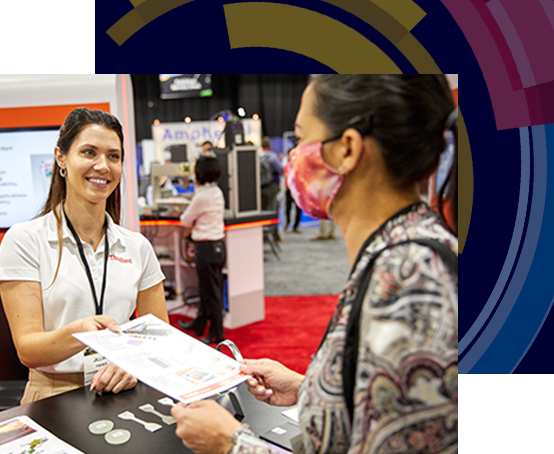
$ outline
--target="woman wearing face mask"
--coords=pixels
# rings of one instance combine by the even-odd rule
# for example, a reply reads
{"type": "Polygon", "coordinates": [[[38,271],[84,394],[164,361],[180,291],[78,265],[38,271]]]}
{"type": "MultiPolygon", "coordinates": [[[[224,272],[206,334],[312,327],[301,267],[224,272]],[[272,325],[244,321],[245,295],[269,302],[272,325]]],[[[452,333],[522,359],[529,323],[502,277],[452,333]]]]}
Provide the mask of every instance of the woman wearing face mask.
{"type": "MultiPolygon", "coordinates": [[[[15,225],[6,234],[0,247],[0,293],[19,358],[30,369],[29,380],[21,403],[28,403],[84,385],[84,345],[72,337],[73,333],[106,329],[118,332],[118,324],[126,322],[136,310],[139,316],[151,313],[168,322],[162,281],[164,277],[151,246],[143,236],[120,227],[120,183],[124,156],[122,127],[115,116],[101,111],[78,108],[69,114],[61,128],[55,152],[55,161],[48,198],[40,216],[34,220],[15,225]]],[[[91,389],[116,393],[134,387],[136,379],[110,363],[97,371],[91,368],[91,389]]]]}
{"type": "MultiPolygon", "coordinates": [[[[256,398],[271,405],[298,405],[303,448],[307,452],[361,453],[426,452],[452,453],[457,451],[457,308],[458,294],[457,271],[457,238],[448,231],[441,218],[420,200],[416,185],[433,173],[446,146],[444,130],[457,130],[457,112],[445,77],[433,75],[318,75],[312,77],[303,95],[295,127],[300,142],[292,153],[288,184],[296,201],[309,215],[323,219],[330,217],[337,223],[345,240],[351,265],[351,272],[321,345],[304,377],[271,360],[248,360],[244,362],[244,371],[254,376],[246,382],[256,398]],[[353,371],[351,395],[344,391],[347,374],[353,371]],[[350,323],[359,329],[358,342],[353,345],[350,323]],[[358,356],[351,365],[352,351],[358,356]]],[[[198,453],[249,452],[271,452],[270,448],[213,401],[174,406],[172,414],[178,421],[177,433],[186,445],[198,453]]]]}

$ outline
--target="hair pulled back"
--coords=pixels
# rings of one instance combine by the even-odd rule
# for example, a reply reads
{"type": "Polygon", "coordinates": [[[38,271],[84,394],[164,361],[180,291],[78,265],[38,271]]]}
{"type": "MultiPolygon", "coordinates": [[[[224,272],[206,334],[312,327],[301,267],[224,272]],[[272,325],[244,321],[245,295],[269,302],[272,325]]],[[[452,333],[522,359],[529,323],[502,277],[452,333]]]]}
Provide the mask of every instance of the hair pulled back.
{"type": "MultiPolygon", "coordinates": [[[[447,145],[444,134],[448,117],[455,108],[454,100],[445,75],[420,75],[416,74],[384,75],[339,75],[324,74],[311,76],[310,80],[315,92],[315,115],[324,122],[334,137],[350,127],[356,128],[361,134],[369,134],[377,141],[388,171],[399,187],[407,187],[429,177],[437,167],[441,156],[447,145]]],[[[456,191],[454,216],[457,224],[457,166],[456,168],[456,188],[452,187],[452,191],[456,191]]],[[[450,127],[454,131],[457,157],[457,122],[450,127]]]]}
{"type": "Polygon", "coordinates": [[[446,78],[442,75],[311,75],[316,97],[315,113],[329,128],[333,135],[338,135],[350,126],[355,127],[363,134],[368,133],[379,143],[388,171],[401,185],[409,185],[429,176],[438,164],[440,156],[447,146],[443,135],[446,120],[455,106],[446,78]],[[348,123],[354,118],[360,116],[360,120],[351,125],[348,123]]]}

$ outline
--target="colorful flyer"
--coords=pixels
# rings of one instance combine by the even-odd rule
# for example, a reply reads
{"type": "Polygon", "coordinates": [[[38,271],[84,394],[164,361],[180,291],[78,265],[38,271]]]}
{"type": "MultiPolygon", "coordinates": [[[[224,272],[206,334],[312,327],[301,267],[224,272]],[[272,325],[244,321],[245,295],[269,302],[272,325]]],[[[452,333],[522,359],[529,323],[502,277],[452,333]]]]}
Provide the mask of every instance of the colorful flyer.
{"type": "Polygon", "coordinates": [[[83,454],[82,452],[56,437],[30,418],[26,416],[20,416],[6,421],[0,422],[0,454],[83,454]]]}
{"type": "Polygon", "coordinates": [[[108,330],[79,333],[72,335],[77,339],[144,383],[175,399],[188,403],[214,396],[238,385],[249,377],[241,371],[238,362],[166,323],[151,314],[149,314],[122,325],[122,331],[118,334],[108,330]]]}

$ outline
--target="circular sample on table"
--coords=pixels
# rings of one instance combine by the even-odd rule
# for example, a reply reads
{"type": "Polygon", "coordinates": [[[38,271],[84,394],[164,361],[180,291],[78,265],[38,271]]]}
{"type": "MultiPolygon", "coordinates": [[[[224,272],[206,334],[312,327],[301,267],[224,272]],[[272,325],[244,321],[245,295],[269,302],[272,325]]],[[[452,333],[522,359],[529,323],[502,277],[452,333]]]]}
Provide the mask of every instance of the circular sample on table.
{"type": "Polygon", "coordinates": [[[90,432],[93,434],[98,435],[104,434],[112,430],[114,426],[113,422],[109,420],[100,420],[98,421],[92,422],[88,427],[90,432]]]}
{"type": "Polygon", "coordinates": [[[122,444],[128,442],[131,437],[130,431],[123,429],[117,429],[110,432],[105,435],[105,439],[109,444],[116,445],[122,444]]]}

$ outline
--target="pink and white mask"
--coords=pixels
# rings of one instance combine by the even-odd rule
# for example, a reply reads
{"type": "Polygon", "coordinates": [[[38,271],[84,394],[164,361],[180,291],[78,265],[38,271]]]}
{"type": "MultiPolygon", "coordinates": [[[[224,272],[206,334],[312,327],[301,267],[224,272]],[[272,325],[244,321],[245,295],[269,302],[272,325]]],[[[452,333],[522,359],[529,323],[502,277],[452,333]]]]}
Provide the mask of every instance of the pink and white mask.
{"type": "Polygon", "coordinates": [[[323,160],[322,153],[323,142],[314,142],[298,146],[290,153],[290,161],[287,178],[287,183],[292,196],[300,208],[306,212],[309,216],[320,219],[329,219],[329,209],[332,202],[343,182],[345,176],[330,166],[323,160]]]}

